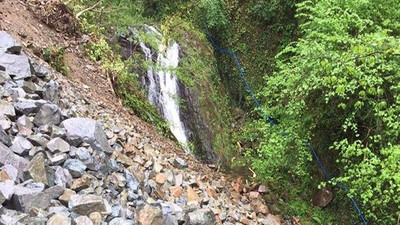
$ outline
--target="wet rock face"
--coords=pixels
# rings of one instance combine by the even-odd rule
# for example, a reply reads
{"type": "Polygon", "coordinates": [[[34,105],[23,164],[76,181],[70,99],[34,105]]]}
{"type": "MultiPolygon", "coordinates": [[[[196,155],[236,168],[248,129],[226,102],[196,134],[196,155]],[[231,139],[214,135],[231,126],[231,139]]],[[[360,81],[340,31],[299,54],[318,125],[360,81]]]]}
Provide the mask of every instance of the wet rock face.
{"type": "MultiPolygon", "coordinates": [[[[207,86],[213,85],[211,81],[204,77],[203,77],[195,82],[202,82],[200,84],[189,87],[179,80],[177,82],[177,92],[174,97],[175,98],[179,99],[179,117],[183,125],[189,143],[193,144],[194,152],[198,153],[197,156],[207,163],[214,163],[219,160],[214,152],[213,147],[216,132],[220,132],[215,129],[216,118],[208,118],[209,115],[218,115],[220,109],[215,107],[209,92],[213,89],[207,86]],[[200,86],[205,89],[199,89],[200,86]],[[203,93],[208,93],[204,95],[200,95],[203,93]]],[[[139,79],[144,89],[146,89],[149,95],[156,92],[159,96],[161,83],[166,81],[158,76],[152,76],[151,79],[147,70],[145,71],[134,71],[141,75],[139,79]],[[153,82],[156,84],[154,88],[153,82]]],[[[128,59],[132,55],[134,51],[140,51],[144,54],[147,54],[142,45],[128,41],[127,37],[119,37],[119,43],[121,46],[121,53],[124,59],[128,59]],[[137,48],[133,49],[132,46],[140,46],[137,48]]],[[[155,98],[150,96],[151,102],[158,108],[159,114],[163,114],[163,109],[162,104],[166,104],[158,97],[155,98]]],[[[149,57],[147,60],[157,61],[158,53],[150,47],[152,57],[149,57]]],[[[147,31],[148,30],[155,29],[151,27],[145,26],[144,31],[149,33],[153,33],[155,37],[162,34],[157,34],[157,32],[147,31]]],[[[180,48],[179,53],[180,56],[184,54],[180,48]]],[[[196,76],[196,74],[186,74],[189,76],[196,76]]],[[[133,36],[138,31],[133,31],[133,36]]],[[[156,72],[152,72],[149,74],[153,74],[156,72]]],[[[216,125],[220,126],[221,124],[216,125]]]]}
{"type": "MultiPolygon", "coordinates": [[[[0,224],[41,224],[68,225],[73,224],[92,225],[186,225],[273,224],[268,209],[261,200],[261,195],[266,192],[266,188],[250,189],[246,193],[243,188],[234,195],[228,194],[227,188],[232,185],[220,174],[213,176],[208,168],[191,168],[193,161],[189,161],[183,153],[171,153],[151,140],[148,136],[140,134],[137,128],[128,121],[121,121],[118,114],[106,109],[101,103],[92,102],[88,104],[87,97],[82,95],[71,86],[61,89],[50,69],[32,62],[34,68],[28,76],[25,70],[16,67],[31,68],[31,61],[23,60],[15,64],[0,61],[0,86],[5,91],[0,93],[0,224]],[[94,116],[99,116],[99,122],[89,118],[94,116]]],[[[0,53],[24,57],[15,53],[21,54],[15,41],[0,38],[0,53]]],[[[61,75],[57,80],[70,85],[61,75]]]]}

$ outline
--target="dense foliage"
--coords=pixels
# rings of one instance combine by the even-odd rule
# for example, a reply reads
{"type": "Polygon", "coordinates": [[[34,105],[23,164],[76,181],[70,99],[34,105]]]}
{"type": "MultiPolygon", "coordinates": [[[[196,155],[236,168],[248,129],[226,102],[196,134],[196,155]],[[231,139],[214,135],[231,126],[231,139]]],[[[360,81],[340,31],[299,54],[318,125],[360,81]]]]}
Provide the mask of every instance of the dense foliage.
{"type": "Polygon", "coordinates": [[[271,129],[259,124],[253,126],[262,130],[262,140],[257,151],[248,153],[257,172],[267,178],[276,180],[278,176],[288,180],[285,174],[294,175],[305,182],[310,182],[310,152],[304,143],[311,142],[315,145],[323,157],[335,161],[327,162],[338,176],[337,180],[349,187],[352,196],[361,201],[369,220],[377,224],[395,224],[399,216],[400,194],[400,138],[399,134],[400,122],[400,6],[397,1],[353,0],[343,1],[324,0],[320,1],[305,1],[298,5],[297,17],[300,22],[301,38],[288,46],[277,55],[277,72],[266,76],[266,85],[261,94],[265,97],[269,111],[274,118],[279,118],[279,127],[284,127],[291,136],[282,138],[282,130],[275,128],[271,129]]]}
{"type": "MultiPolygon", "coordinates": [[[[102,0],[100,5],[84,13],[80,18],[85,32],[97,37],[87,48],[88,54],[108,68],[111,73],[119,74],[118,83],[121,96],[125,98],[125,103],[145,118],[153,121],[154,109],[145,102],[132,74],[127,71],[127,65],[111,53],[110,40],[98,33],[116,34],[128,26],[157,23],[167,37],[179,41],[186,54],[177,73],[181,80],[191,87],[201,86],[203,77],[211,77],[213,83],[211,97],[213,104],[205,104],[204,107],[215,107],[215,102],[226,107],[228,100],[237,120],[231,122],[242,130],[228,131],[228,126],[218,127],[221,122],[228,121],[229,115],[208,115],[220,132],[220,143],[215,146],[222,158],[236,160],[241,157],[226,140],[230,138],[239,145],[239,150],[245,149],[245,160],[237,161],[251,164],[258,178],[272,185],[291,188],[292,195],[279,202],[289,202],[284,212],[296,216],[300,215],[318,224],[358,223],[357,214],[349,209],[350,205],[345,195],[336,195],[333,204],[327,208],[344,217],[335,220],[320,210],[310,209],[308,201],[319,184],[325,179],[312,158],[307,143],[313,144],[325,165],[336,178],[330,185],[334,186],[334,181],[339,181],[349,188],[352,196],[359,202],[367,218],[375,224],[397,224],[400,208],[400,143],[400,5],[397,0],[380,1],[376,0],[249,0],[245,1],[235,0],[173,0],[169,1],[151,0],[102,0]],[[278,124],[271,128],[260,117],[251,100],[231,57],[216,51],[213,56],[203,34],[205,25],[219,44],[236,52],[240,59],[251,85],[265,108],[278,124]],[[226,90],[217,90],[221,81],[229,92],[228,99],[218,96],[226,90]],[[349,214],[353,215],[353,219],[348,219],[349,214]],[[218,72],[220,77],[212,76],[218,72]]],[[[76,12],[97,4],[98,0],[77,0],[74,6],[76,12]]]]}

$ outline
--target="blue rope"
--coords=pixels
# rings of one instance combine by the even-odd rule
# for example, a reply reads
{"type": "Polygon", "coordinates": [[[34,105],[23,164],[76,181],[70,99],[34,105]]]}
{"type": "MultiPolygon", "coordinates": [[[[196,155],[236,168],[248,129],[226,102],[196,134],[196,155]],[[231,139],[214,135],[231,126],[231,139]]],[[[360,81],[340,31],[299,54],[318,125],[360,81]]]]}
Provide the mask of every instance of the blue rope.
{"type": "MultiPolygon", "coordinates": [[[[233,57],[239,72],[245,84],[247,89],[256,105],[263,115],[263,117],[270,123],[271,127],[275,125],[274,121],[270,118],[265,110],[261,106],[251,87],[248,82],[243,69],[237,56],[232,50],[222,48],[217,44],[211,36],[207,26],[206,25],[205,21],[203,21],[207,36],[214,48],[221,52],[225,54],[231,55],[233,57]]],[[[333,178],[324,166],[314,148],[311,144],[308,144],[311,151],[318,165],[321,169],[323,173],[327,178],[329,180],[333,180],[336,185],[344,191],[348,196],[349,190],[339,182],[334,181],[333,178]]],[[[350,197],[350,200],[353,204],[356,209],[358,214],[362,221],[364,225],[368,225],[366,220],[361,210],[354,199],[354,198],[350,197]]],[[[288,136],[288,133],[284,133],[285,136],[288,136]]]]}

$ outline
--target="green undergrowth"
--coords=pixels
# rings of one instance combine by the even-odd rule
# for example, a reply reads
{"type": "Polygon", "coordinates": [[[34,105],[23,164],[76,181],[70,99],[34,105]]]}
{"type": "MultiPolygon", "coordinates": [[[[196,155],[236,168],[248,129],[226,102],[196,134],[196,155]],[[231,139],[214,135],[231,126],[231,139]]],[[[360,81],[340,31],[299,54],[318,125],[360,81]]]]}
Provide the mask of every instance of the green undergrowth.
{"type": "Polygon", "coordinates": [[[41,54],[42,59],[48,63],[55,69],[63,75],[66,76],[68,76],[69,70],[64,61],[64,51],[65,49],[61,47],[48,47],[42,49],[41,54]]]}
{"type": "MultiPolygon", "coordinates": [[[[102,5],[84,13],[79,18],[80,25],[82,31],[88,34],[91,38],[85,45],[85,51],[87,55],[92,61],[99,62],[105,70],[109,77],[115,79],[114,85],[117,93],[121,98],[126,106],[132,109],[134,113],[146,121],[155,125],[157,129],[165,135],[171,137],[168,126],[158,114],[156,110],[147,100],[136,81],[138,75],[132,71],[132,61],[128,60],[123,60],[119,54],[118,50],[119,46],[113,40],[115,33],[125,31],[122,26],[127,24],[129,20],[131,24],[141,23],[144,18],[132,12],[141,12],[141,9],[129,1],[120,1],[118,5],[110,1],[104,1],[102,5]],[[115,16],[118,12],[118,17],[115,16]]],[[[89,1],[79,1],[71,3],[70,7],[73,8],[75,13],[79,12],[93,5],[98,1],[89,1]]]]}

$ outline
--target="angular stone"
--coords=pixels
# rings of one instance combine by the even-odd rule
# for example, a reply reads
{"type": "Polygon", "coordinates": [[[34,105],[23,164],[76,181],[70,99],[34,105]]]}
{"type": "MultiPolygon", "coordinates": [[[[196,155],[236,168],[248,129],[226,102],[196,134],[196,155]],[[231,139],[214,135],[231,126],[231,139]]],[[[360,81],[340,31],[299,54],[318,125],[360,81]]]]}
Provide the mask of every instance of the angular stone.
{"type": "Polygon", "coordinates": [[[188,213],[185,219],[186,222],[185,225],[215,225],[217,224],[213,211],[212,211],[209,209],[199,209],[193,212],[189,213],[188,213]]]}
{"type": "Polygon", "coordinates": [[[61,128],[57,126],[52,126],[51,138],[53,139],[54,138],[59,137],[64,139],[65,137],[66,139],[66,132],[64,128],[61,128]]]}
{"type": "Polygon", "coordinates": [[[59,88],[57,82],[56,82],[53,80],[51,80],[43,86],[43,99],[48,100],[56,104],[59,104],[59,88]]]}
{"type": "Polygon", "coordinates": [[[176,198],[177,198],[181,197],[183,190],[183,188],[179,186],[172,186],[170,187],[169,188],[169,189],[171,193],[172,196],[176,198]]]}
{"type": "Polygon", "coordinates": [[[85,165],[93,163],[93,158],[90,153],[88,149],[83,147],[81,147],[77,149],[75,153],[77,158],[82,161],[85,165]]]}
{"type": "Polygon", "coordinates": [[[32,144],[25,138],[21,136],[16,136],[11,147],[10,148],[13,152],[18,154],[19,155],[23,156],[27,155],[30,149],[32,149],[32,144]]]}
{"type": "Polygon", "coordinates": [[[15,104],[15,110],[18,112],[28,116],[29,114],[33,113],[37,113],[39,110],[45,103],[40,100],[34,100],[22,99],[18,99],[18,100],[15,104]]]}
{"type": "Polygon", "coordinates": [[[258,192],[253,191],[249,193],[249,199],[254,200],[255,199],[259,199],[260,197],[260,193],[258,192]]]}
{"type": "Polygon", "coordinates": [[[72,195],[68,204],[68,207],[74,212],[81,215],[88,215],[93,212],[105,212],[106,210],[106,206],[105,206],[103,198],[101,196],[91,195],[82,195],[74,194],[76,195],[72,195]]]}
{"type": "Polygon", "coordinates": [[[125,186],[127,182],[126,178],[122,175],[118,173],[115,173],[115,172],[111,174],[110,179],[111,182],[119,186],[119,187],[123,187],[125,186]]]}
{"type": "Polygon", "coordinates": [[[72,214],[70,213],[68,208],[62,205],[60,206],[55,206],[49,207],[48,212],[50,215],[57,214],[61,214],[68,217],[69,216],[72,214]]]}
{"type": "Polygon", "coordinates": [[[37,134],[28,136],[27,139],[35,146],[46,146],[49,141],[48,140],[46,137],[47,136],[40,133],[37,134]]]}
{"type": "Polygon", "coordinates": [[[146,204],[147,205],[145,205],[137,211],[136,217],[135,217],[137,222],[141,225],[161,225],[165,224],[163,223],[162,210],[157,207],[146,204]]]}
{"type": "Polygon", "coordinates": [[[126,166],[131,166],[135,164],[133,160],[129,157],[121,152],[115,151],[114,153],[113,151],[113,156],[117,162],[121,163],[126,166]]]}
{"type": "Polygon", "coordinates": [[[0,126],[5,130],[9,130],[11,127],[11,123],[10,121],[5,115],[1,114],[0,115],[0,126]]]}
{"type": "Polygon", "coordinates": [[[44,104],[40,109],[33,121],[34,124],[39,127],[39,126],[46,125],[58,125],[61,121],[61,113],[57,105],[53,104],[44,104]]]}
{"type": "Polygon", "coordinates": [[[201,199],[199,195],[189,186],[187,188],[187,195],[186,197],[188,202],[193,201],[197,201],[198,203],[201,199]]]}
{"type": "Polygon", "coordinates": [[[50,151],[54,153],[55,152],[60,152],[65,153],[69,152],[70,148],[70,146],[67,142],[62,139],[58,137],[55,138],[51,140],[47,143],[47,147],[50,151]]]}
{"type": "Polygon", "coordinates": [[[29,210],[33,207],[39,208],[41,209],[45,209],[50,206],[50,199],[48,195],[42,192],[42,189],[36,188],[30,188],[17,185],[16,187],[15,185],[15,192],[12,198],[13,206],[18,210],[25,212],[29,212],[29,210]]]}
{"type": "Polygon", "coordinates": [[[256,213],[260,213],[265,215],[269,214],[269,210],[267,206],[263,204],[260,200],[255,200],[251,202],[251,205],[253,209],[256,213]]]}
{"type": "Polygon", "coordinates": [[[17,120],[16,124],[19,132],[25,136],[27,136],[31,134],[32,132],[33,124],[29,118],[26,116],[24,115],[20,117],[17,120]]]}
{"type": "Polygon", "coordinates": [[[182,174],[178,174],[176,175],[175,176],[175,186],[181,186],[183,182],[183,175],[182,174]]]}
{"type": "Polygon", "coordinates": [[[175,158],[174,162],[174,166],[181,169],[187,168],[187,164],[186,161],[179,157],[178,157],[176,158],[175,158]]]}
{"type": "Polygon", "coordinates": [[[64,184],[68,187],[72,184],[73,178],[68,169],[65,169],[59,166],[57,166],[55,170],[54,177],[54,183],[58,185],[64,185],[64,184]]]}
{"type": "Polygon", "coordinates": [[[11,180],[7,180],[3,182],[0,182],[0,195],[2,195],[5,200],[10,200],[13,195],[15,191],[14,182],[11,180]]]}
{"type": "Polygon", "coordinates": [[[281,225],[281,219],[278,217],[271,214],[268,214],[266,218],[263,218],[263,220],[259,222],[261,222],[261,224],[266,225],[281,225]]]}
{"type": "Polygon", "coordinates": [[[45,167],[46,158],[43,153],[39,152],[41,153],[36,154],[30,162],[29,165],[28,170],[31,177],[34,181],[46,184],[47,186],[48,184],[47,175],[45,167]]]}
{"type": "Polygon", "coordinates": [[[64,164],[64,168],[68,169],[68,170],[72,176],[72,177],[77,178],[82,176],[86,169],[86,166],[80,160],[76,159],[67,159],[64,164]]]}
{"type": "Polygon", "coordinates": [[[60,214],[56,214],[51,217],[50,218],[47,222],[47,225],[71,225],[71,218],[68,217],[64,215],[60,214]]]}
{"type": "Polygon", "coordinates": [[[69,200],[70,202],[71,196],[72,196],[76,194],[76,192],[72,190],[68,189],[65,189],[63,193],[59,198],[60,202],[65,205],[68,205],[69,200]]]}
{"type": "Polygon", "coordinates": [[[40,93],[42,89],[33,82],[29,80],[18,80],[14,82],[27,93],[31,94],[40,93]]]}
{"type": "Polygon", "coordinates": [[[111,220],[108,225],[137,225],[137,223],[131,220],[126,219],[122,218],[115,218],[111,220]]]}
{"type": "Polygon", "coordinates": [[[126,177],[127,187],[130,189],[135,192],[137,192],[138,188],[140,184],[140,183],[135,177],[129,170],[125,169],[124,171],[125,179],[126,177]]]}
{"type": "Polygon", "coordinates": [[[89,187],[91,182],[91,178],[92,177],[83,175],[82,177],[74,180],[70,188],[75,191],[78,192],[81,190],[85,189],[89,187]]]}
{"type": "Polygon", "coordinates": [[[6,32],[4,31],[0,31],[0,49],[5,49],[5,52],[12,54],[20,54],[21,50],[22,50],[22,46],[19,44],[17,42],[13,37],[6,32]]]}
{"type": "Polygon", "coordinates": [[[102,215],[98,212],[94,212],[89,214],[89,218],[90,218],[94,225],[100,225],[103,219],[102,220],[102,215]]]}
{"type": "Polygon", "coordinates": [[[65,187],[62,185],[56,185],[54,186],[49,188],[44,191],[44,193],[48,195],[50,198],[51,199],[56,199],[60,197],[64,192],[65,191],[65,187]]]}
{"type": "Polygon", "coordinates": [[[46,225],[47,219],[46,217],[29,217],[22,220],[23,224],[30,225],[46,225]]]}
{"type": "Polygon", "coordinates": [[[33,65],[35,74],[38,77],[42,77],[40,78],[48,76],[48,75],[52,73],[51,72],[45,65],[46,64],[40,64],[42,65],[36,64],[33,65]]]}
{"type": "Polygon", "coordinates": [[[77,145],[82,142],[89,143],[94,150],[105,151],[103,152],[112,153],[113,151],[109,145],[105,134],[101,124],[92,119],[84,118],[72,118],[66,120],[62,122],[63,127],[67,130],[67,139],[69,140],[70,144],[77,145]]]}
{"type": "Polygon", "coordinates": [[[12,142],[11,138],[5,131],[1,125],[0,127],[0,142],[7,146],[11,146],[12,142]]]}
{"type": "Polygon", "coordinates": [[[4,206],[3,208],[0,208],[0,224],[3,225],[23,225],[22,220],[28,216],[27,214],[18,212],[14,210],[8,209],[7,210],[4,206]]]}
{"type": "Polygon", "coordinates": [[[0,168],[0,181],[4,181],[8,179],[13,181],[16,182],[18,177],[18,171],[14,166],[10,165],[6,165],[0,168]]]}
{"type": "MultiPolygon", "coordinates": [[[[76,225],[93,225],[93,223],[90,219],[89,217],[85,216],[80,216],[74,219],[76,225]]],[[[110,225],[110,223],[108,224],[110,225]]]]}
{"type": "Polygon", "coordinates": [[[0,144],[0,166],[6,165],[8,164],[14,167],[18,170],[18,177],[22,177],[22,173],[26,170],[29,163],[29,161],[24,158],[21,157],[12,152],[8,147],[1,143],[0,144]]]}
{"type": "Polygon", "coordinates": [[[24,55],[17,55],[5,53],[0,53],[0,70],[4,70],[12,77],[16,80],[23,79],[31,77],[31,66],[28,57],[24,55]]]}
{"type": "Polygon", "coordinates": [[[266,193],[267,191],[266,186],[265,185],[261,185],[259,186],[257,191],[260,193],[266,193]]]}
{"type": "Polygon", "coordinates": [[[11,80],[11,77],[8,75],[9,74],[3,71],[0,71],[0,85],[2,85],[6,83],[6,82],[11,80]]]}
{"type": "Polygon", "coordinates": [[[164,173],[159,173],[161,174],[157,174],[155,177],[155,180],[157,184],[162,185],[165,183],[166,179],[166,174],[164,173]]]}
{"type": "Polygon", "coordinates": [[[10,118],[11,119],[12,119],[16,116],[14,106],[12,104],[2,100],[0,100],[0,114],[4,115],[10,118]]]}
{"type": "Polygon", "coordinates": [[[215,190],[211,188],[206,188],[206,192],[208,196],[208,197],[212,198],[216,200],[218,199],[218,196],[215,190]]]}
{"type": "Polygon", "coordinates": [[[58,154],[51,156],[49,160],[50,160],[50,165],[59,165],[65,162],[68,158],[67,154],[63,153],[62,154],[58,154]]]}

